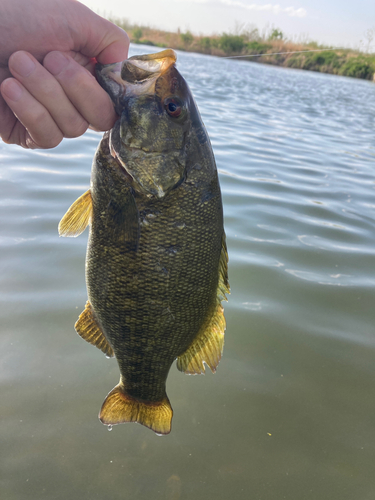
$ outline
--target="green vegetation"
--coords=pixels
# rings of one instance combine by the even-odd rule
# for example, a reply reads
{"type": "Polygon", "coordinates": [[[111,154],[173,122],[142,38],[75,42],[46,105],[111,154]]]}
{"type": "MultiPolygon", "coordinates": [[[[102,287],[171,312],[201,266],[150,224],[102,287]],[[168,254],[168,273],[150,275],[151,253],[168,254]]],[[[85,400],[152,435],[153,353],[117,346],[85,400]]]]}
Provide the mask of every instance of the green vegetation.
{"type": "Polygon", "coordinates": [[[187,48],[191,45],[194,40],[194,36],[188,31],[187,32],[183,34],[182,32],[180,35],[180,37],[183,43],[185,48],[187,48]]]}
{"type": "Polygon", "coordinates": [[[219,44],[220,48],[224,51],[224,53],[229,55],[241,53],[245,45],[244,36],[232,35],[224,33],[219,40],[219,44]]]}
{"type": "Polygon", "coordinates": [[[365,79],[373,79],[375,70],[375,56],[370,59],[369,57],[367,61],[363,59],[352,59],[346,62],[342,68],[340,68],[339,73],[341,75],[365,79]]]}
{"type": "Polygon", "coordinates": [[[283,40],[284,37],[283,32],[277,29],[273,29],[270,35],[269,36],[268,40],[272,41],[273,40],[283,40]]]}
{"type": "Polygon", "coordinates": [[[286,65],[289,67],[340,75],[371,80],[374,78],[375,70],[375,56],[347,50],[331,50],[333,51],[313,52],[305,54],[294,54],[287,60],[286,65]]]}
{"type": "Polygon", "coordinates": [[[261,54],[267,53],[269,51],[273,48],[271,44],[262,43],[257,41],[251,41],[253,42],[248,42],[246,45],[246,54],[256,55],[261,54]]]}
{"type": "MultiPolygon", "coordinates": [[[[258,57],[249,57],[248,61],[274,65],[365,79],[370,80],[375,79],[375,54],[370,54],[348,49],[339,49],[320,45],[316,42],[295,43],[287,39],[280,29],[272,27],[262,33],[254,26],[246,30],[236,28],[233,33],[224,33],[220,35],[204,36],[197,36],[188,31],[181,33],[179,29],[176,33],[149,28],[145,26],[133,25],[125,19],[112,18],[110,20],[125,30],[133,43],[152,45],[163,48],[169,47],[175,49],[214,55],[219,57],[245,55],[258,57]],[[272,54],[309,50],[313,51],[290,54],[272,54]]],[[[368,43],[367,52],[370,46],[368,43]]]]}
{"type": "Polygon", "coordinates": [[[143,34],[143,32],[141,28],[138,27],[134,29],[132,35],[133,33],[133,38],[135,43],[139,43],[141,38],[142,38],[143,34]]]}

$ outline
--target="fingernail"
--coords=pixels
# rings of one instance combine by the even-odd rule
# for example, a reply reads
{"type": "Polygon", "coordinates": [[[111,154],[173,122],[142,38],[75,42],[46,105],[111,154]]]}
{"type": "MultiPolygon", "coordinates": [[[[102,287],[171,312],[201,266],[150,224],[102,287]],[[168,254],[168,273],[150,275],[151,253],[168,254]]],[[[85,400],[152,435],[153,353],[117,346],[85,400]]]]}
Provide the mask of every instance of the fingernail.
{"type": "Polygon", "coordinates": [[[9,79],[3,81],[3,82],[1,86],[1,91],[4,96],[11,100],[16,102],[17,101],[21,98],[22,94],[22,89],[18,82],[14,79],[9,78],[9,79]]]}
{"type": "Polygon", "coordinates": [[[11,56],[9,63],[10,69],[18,74],[23,77],[27,77],[32,73],[35,68],[35,63],[26,53],[22,52],[17,52],[11,56]]]}
{"type": "Polygon", "coordinates": [[[56,75],[60,73],[67,65],[69,61],[68,58],[59,52],[56,51],[47,55],[44,61],[44,66],[51,74],[56,75]]]}

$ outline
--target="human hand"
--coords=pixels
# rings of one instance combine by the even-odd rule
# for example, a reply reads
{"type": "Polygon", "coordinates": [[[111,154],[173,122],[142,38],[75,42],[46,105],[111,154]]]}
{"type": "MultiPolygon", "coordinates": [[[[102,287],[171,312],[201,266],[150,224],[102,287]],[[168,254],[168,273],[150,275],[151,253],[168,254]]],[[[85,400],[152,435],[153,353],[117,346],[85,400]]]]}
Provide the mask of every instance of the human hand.
{"type": "Polygon", "coordinates": [[[27,148],[52,148],[59,144],[64,137],[79,137],[89,126],[97,130],[109,130],[117,118],[110,98],[97,82],[94,76],[95,61],[105,64],[121,61],[127,58],[129,39],[124,31],[96,14],[75,0],[2,0],[0,8],[0,137],[7,143],[15,143],[27,148]]]}

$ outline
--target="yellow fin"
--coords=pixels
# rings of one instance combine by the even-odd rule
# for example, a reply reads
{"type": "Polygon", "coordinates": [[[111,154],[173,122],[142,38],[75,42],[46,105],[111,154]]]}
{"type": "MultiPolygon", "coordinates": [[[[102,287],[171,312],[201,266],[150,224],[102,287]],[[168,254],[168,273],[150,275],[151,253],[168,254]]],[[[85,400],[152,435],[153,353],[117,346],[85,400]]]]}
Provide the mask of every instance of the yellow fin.
{"type": "Polygon", "coordinates": [[[77,332],[82,338],[102,351],[106,356],[111,357],[115,356],[113,350],[97,322],[94,316],[92,307],[89,301],[87,301],[84,309],[75,325],[75,328],[77,332]]]}
{"type": "Polygon", "coordinates": [[[221,358],[224,344],[225,319],[223,312],[223,307],[219,304],[214,314],[208,323],[202,329],[187,350],[182,355],[177,358],[177,369],[188,374],[201,374],[205,373],[204,361],[214,374],[221,358]]]}
{"type": "Polygon", "coordinates": [[[149,428],[158,434],[168,434],[171,430],[171,423],[173,412],[166,394],[162,401],[158,402],[148,402],[138,400],[128,395],[125,390],[121,381],[107,396],[103,404],[99,414],[99,418],[102,423],[106,425],[114,425],[129,422],[134,422],[139,423],[149,428]]]}
{"type": "Polygon", "coordinates": [[[204,324],[197,336],[187,350],[177,358],[177,369],[188,374],[205,374],[205,362],[214,374],[222,355],[224,343],[224,334],[226,325],[223,308],[221,305],[221,300],[227,300],[225,294],[230,292],[228,280],[228,256],[224,232],[222,242],[222,247],[219,265],[219,275],[217,291],[217,306],[212,316],[204,324]]]}
{"type": "Polygon", "coordinates": [[[58,227],[59,235],[62,236],[75,237],[80,235],[85,229],[90,222],[92,214],[92,199],[90,190],[88,190],[73,203],[61,220],[58,227]]]}

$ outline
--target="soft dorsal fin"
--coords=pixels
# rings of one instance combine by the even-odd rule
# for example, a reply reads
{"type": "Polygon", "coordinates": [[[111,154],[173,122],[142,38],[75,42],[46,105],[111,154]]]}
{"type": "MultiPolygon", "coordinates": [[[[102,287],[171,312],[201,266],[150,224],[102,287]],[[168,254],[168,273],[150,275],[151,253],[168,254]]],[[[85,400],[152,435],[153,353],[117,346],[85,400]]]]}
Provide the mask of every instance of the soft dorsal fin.
{"type": "Polygon", "coordinates": [[[92,199],[90,190],[88,190],[73,203],[61,220],[58,227],[59,234],[60,236],[75,237],[80,235],[91,221],[92,211],[92,199]]]}
{"type": "Polygon", "coordinates": [[[89,301],[87,301],[84,309],[75,325],[75,328],[77,332],[82,338],[102,351],[106,356],[111,357],[115,356],[113,350],[101,329],[96,320],[94,316],[93,310],[91,305],[89,301]]]}
{"type": "Polygon", "coordinates": [[[225,294],[230,292],[227,271],[228,257],[225,238],[225,233],[222,240],[222,247],[219,265],[219,275],[217,291],[217,305],[212,315],[204,324],[197,336],[187,350],[177,358],[177,369],[188,374],[201,374],[205,373],[205,362],[214,374],[221,358],[224,344],[224,334],[226,325],[221,300],[227,300],[225,294]]]}

